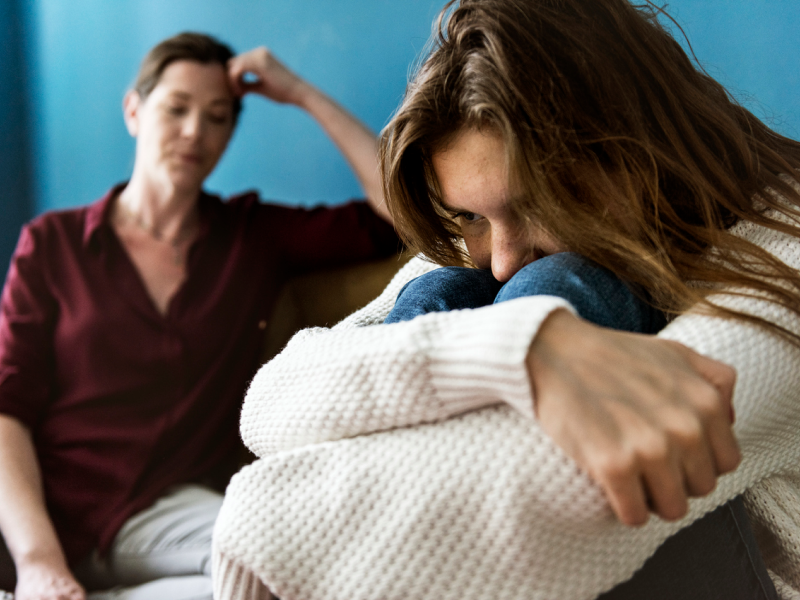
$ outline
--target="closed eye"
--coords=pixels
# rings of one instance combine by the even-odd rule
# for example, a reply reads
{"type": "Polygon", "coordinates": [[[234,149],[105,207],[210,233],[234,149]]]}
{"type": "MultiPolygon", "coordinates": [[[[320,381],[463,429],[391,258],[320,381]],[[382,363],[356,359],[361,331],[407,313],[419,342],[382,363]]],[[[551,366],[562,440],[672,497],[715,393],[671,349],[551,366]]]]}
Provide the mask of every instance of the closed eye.
{"type": "Polygon", "coordinates": [[[168,105],[166,109],[169,114],[175,116],[181,116],[187,113],[188,109],[184,106],[174,105],[168,105]]]}
{"type": "Polygon", "coordinates": [[[227,124],[230,120],[230,116],[228,113],[220,114],[212,113],[208,113],[208,120],[215,124],[227,124]]]}

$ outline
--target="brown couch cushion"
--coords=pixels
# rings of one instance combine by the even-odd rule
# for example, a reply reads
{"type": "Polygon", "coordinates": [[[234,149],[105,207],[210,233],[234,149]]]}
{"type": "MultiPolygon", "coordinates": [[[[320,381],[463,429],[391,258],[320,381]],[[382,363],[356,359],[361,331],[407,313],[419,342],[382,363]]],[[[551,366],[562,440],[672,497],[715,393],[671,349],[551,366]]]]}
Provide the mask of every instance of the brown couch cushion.
{"type": "Polygon", "coordinates": [[[377,297],[398,270],[410,259],[410,255],[401,254],[381,260],[312,273],[294,278],[285,285],[279,296],[266,329],[265,347],[262,356],[265,363],[281,350],[296,331],[312,326],[331,326],[377,297]]]}

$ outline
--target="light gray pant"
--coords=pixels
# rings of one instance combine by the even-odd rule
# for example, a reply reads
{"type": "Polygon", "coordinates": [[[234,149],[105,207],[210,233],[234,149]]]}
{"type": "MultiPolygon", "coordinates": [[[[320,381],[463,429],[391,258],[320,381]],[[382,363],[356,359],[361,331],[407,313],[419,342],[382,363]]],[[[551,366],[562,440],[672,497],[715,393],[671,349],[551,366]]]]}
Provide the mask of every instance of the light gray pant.
{"type": "Polygon", "coordinates": [[[117,535],[107,555],[101,558],[96,552],[73,569],[76,576],[89,590],[107,590],[88,593],[89,600],[212,600],[211,565],[211,544],[213,527],[222,502],[222,495],[207,488],[195,485],[174,486],[150,507],[130,518],[117,535]]]}

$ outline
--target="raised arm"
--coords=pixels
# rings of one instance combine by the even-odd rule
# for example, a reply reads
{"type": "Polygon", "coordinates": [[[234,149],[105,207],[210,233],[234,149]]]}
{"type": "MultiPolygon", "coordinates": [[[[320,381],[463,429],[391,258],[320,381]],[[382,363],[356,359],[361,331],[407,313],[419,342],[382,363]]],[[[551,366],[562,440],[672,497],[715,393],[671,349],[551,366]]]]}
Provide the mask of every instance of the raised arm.
{"type": "Polygon", "coordinates": [[[232,87],[238,94],[255,93],[277,102],[292,104],[306,111],[314,118],[340,150],[352,168],[363,188],[369,203],[378,214],[391,224],[392,220],[385,203],[379,177],[377,157],[377,140],[374,134],[357,118],[323,92],[288,69],[266,48],[260,47],[239,55],[229,62],[229,73],[232,87]],[[253,80],[246,79],[248,74],[253,80]]]}
{"type": "Polygon", "coordinates": [[[69,570],[65,557],[46,508],[38,462],[29,430],[15,418],[0,414],[0,528],[17,570],[16,600],[85,600],[85,593],[69,570]]]}

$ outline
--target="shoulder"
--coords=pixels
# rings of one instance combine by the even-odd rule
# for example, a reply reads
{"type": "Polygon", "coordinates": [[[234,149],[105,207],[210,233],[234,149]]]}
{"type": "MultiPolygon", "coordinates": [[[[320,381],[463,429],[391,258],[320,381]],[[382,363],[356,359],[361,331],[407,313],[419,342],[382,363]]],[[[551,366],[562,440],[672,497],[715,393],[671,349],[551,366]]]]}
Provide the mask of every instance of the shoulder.
{"type": "Polygon", "coordinates": [[[277,200],[264,200],[256,190],[249,190],[244,192],[224,198],[213,194],[204,194],[205,201],[224,206],[226,210],[231,212],[252,211],[256,210],[261,212],[277,214],[281,213],[302,215],[312,213],[329,213],[346,212],[371,211],[366,201],[361,199],[351,199],[333,204],[321,203],[311,204],[302,206],[277,200]]]}
{"type": "Polygon", "coordinates": [[[79,244],[83,238],[87,224],[87,220],[93,205],[63,210],[49,211],[40,215],[23,225],[20,237],[18,251],[27,249],[32,250],[36,247],[49,247],[79,244]]]}
{"type": "Polygon", "coordinates": [[[771,221],[770,226],[750,221],[740,221],[729,230],[731,234],[768,252],[782,261],[796,268],[800,268],[800,237],[790,230],[779,228],[781,225],[788,226],[796,232],[800,225],[800,220],[775,210],[769,210],[765,214],[771,221]]]}
{"type": "Polygon", "coordinates": [[[210,211],[214,219],[221,219],[229,223],[236,223],[244,221],[255,222],[262,220],[273,222],[277,219],[286,220],[300,219],[310,211],[302,207],[293,206],[273,201],[264,201],[256,191],[250,190],[224,198],[218,195],[204,193],[201,200],[204,210],[210,211]]]}

